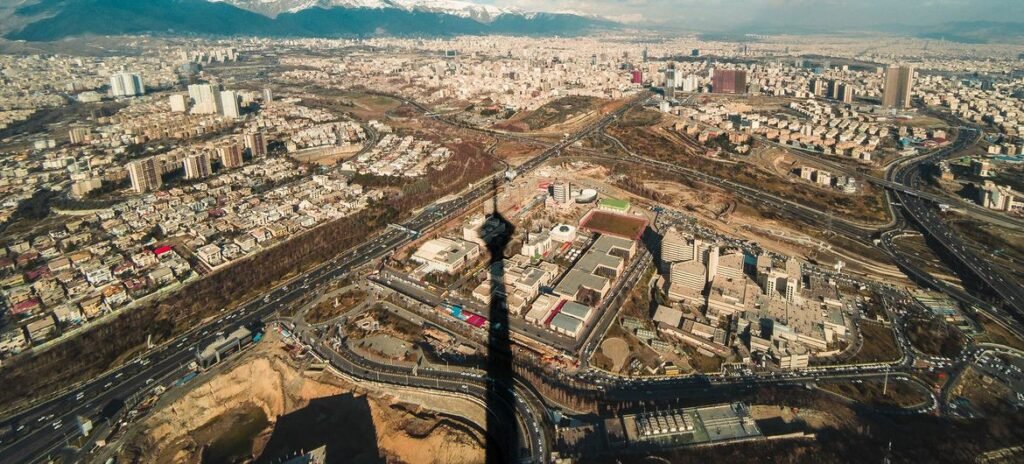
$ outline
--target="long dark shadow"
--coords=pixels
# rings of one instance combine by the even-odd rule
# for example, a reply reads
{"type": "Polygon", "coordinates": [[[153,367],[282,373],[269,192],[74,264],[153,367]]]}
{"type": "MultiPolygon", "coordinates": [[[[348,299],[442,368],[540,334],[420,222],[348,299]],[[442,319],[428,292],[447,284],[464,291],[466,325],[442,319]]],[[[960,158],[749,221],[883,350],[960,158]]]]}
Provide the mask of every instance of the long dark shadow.
{"type": "Polygon", "coordinates": [[[495,178],[493,185],[493,211],[482,226],[481,235],[485,242],[488,254],[491,289],[489,305],[489,326],[487,365],[487,394],[486,405],[490,412],[486,428],[486,462],[490,464],[508,464],[517,461],[520,448],[513,391],[513,372],[508,321],[509,320],[504,271],[505,250],[514,234],[514,226],[499,214],[497,206],[498,182],[495,178]]]}

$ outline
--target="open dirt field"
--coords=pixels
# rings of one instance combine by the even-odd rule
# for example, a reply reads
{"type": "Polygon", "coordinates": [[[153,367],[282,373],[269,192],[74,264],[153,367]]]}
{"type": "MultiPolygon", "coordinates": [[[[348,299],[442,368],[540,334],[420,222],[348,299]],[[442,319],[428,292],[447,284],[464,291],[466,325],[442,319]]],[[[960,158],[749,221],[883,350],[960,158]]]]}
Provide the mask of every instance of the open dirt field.
{"type": "MultiPolygon", "coordinates": [[[[320,441],[328,446],[328,462],[470,463],[483,461],[481,438],[470,423],[462,424],[401,400],[398,393],[387,395],[363,390],[327,372],[303,372],[304,361],[292,359],[275,332],[270,332],[267,339],[222,372],[194,386],[192,390],[161,406],[141,423],[143,429],[125,448],[125,462],[198,463],[210,458],[210,453],[243,459],[257,457],[259,462],[272,460],[293,445],[310,449],[320,441]],[[333,418],[342,418],[344,423],[337,423],[333,418]]],[[[464,400],[448,399],[448,406],[457,409],[464,400]]],[[[462,408],[479,408],[462,404],[462,408]]]]}
{"type": "Polygon", "coordinates": [[[629,351],[627,342],[620,338],[615,337],[604,340],[601,345],[602,353],[609,358],[612,364],[611,370],[614,372],[618,372],[623,366],[629,354],[629,351]]]}

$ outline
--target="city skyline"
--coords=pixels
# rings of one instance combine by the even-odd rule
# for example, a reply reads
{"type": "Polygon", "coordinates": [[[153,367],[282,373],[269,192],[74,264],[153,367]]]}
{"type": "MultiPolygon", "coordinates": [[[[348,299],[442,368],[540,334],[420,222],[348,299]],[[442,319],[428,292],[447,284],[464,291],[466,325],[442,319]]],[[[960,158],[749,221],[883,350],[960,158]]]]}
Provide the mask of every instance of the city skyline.
{"type": "MultiPolygon", "coordinates": [[[[208,462],[534,464],[775,461],[808,464],[1016,462],[1024,455],[1024,184],[1024,52],[1014,31],[983,27],[953,40],[935,40],[917,30],[799,34],[741,34],[717,21],[800,22],[843,9],[851,25],[861,16],[844,1],[767,0],[706,2],[642,0],[588,4],[601,14],[636,13],[641,21],[677,18],[702,7],[708,33],[680,32],[639,21],[620,28],[589,16],[523,13],[524,9],[445,0],[149,0],[49,0],[14,16],[29,21],[16,40],[0,41],[0,463],[208,462]]],[[[948,16],[960,2],[937,0],[887,8],[886,20],[911,7],[923,20],[948,16]]],[[[551,10],[586,5],[553,2],[551,10]]]]}

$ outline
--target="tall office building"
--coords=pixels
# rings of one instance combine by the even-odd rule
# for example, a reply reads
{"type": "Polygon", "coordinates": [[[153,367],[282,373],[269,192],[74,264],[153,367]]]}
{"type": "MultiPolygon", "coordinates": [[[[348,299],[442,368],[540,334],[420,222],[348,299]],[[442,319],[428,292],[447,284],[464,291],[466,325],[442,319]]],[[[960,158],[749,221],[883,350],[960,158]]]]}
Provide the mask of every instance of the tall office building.
{"type": "Polygon", "coordinates": [[[840,90],[841,82],[834,80],[829,80],[827,90],[827,95],[829,99],[835,100],[839,100],[840,94],[840,90]]]}
{"type": "Polygon", "coordinates": [[[843,103],[852,104],[855,93],[852,85],[847,83],[842,83],[839,87],[839,95],[837,99],[843,103]]]}
{"type": "Polygon", "coordinates": [[[240,115],[240,110],[239,106],[238,95],[236,91],[222,91],[220,94],[220,114],[230,118],[238,118],[240,115]]]}
{"type": "Polygon", "coordinates": [[[667,68],[664,72],[664,87],[668,88],[669,87],[676,87],[676,70],[673,68],[667,68]]]}
{"type": "Polygon", "coordinates": [[[186,179],[199,179],[207,177],[212,174],[211,162],[208,153],[196,153],[186,157],[183,162],[186,179]]]}
{"type": "Polygon", "coordinates": [[[707,265],[707,281],[712,282],[717,275],[719,270],[719,263],[720,259],[719,254],[719,246],[711,246],[707,252],[706,267],[707,265]]]}
{"type": "Polygon", "coordinates": [[[697,250],[700,246],[700,241],[696,239],[691,240],[674,227],[671,227],[662,238],[661,251],[662,262],[668,263],[688,261],[696,258],[697,250]]]}
{"type": "Polygon", "coordinates": [[[128,164],[128,171],[133,191],[137,193],[144,193],[148,191],[159,189],[162,184],[160,169],[155,157],[151,157],[141,160],[132,162],[128,164]]]}
{"type": "Polygon", "coordinates": [[[225,142],[218,146],[217,147],[217,151],[224,168],[230,169],[239,167],[243,165],[242,149],[237,142],[225,142]]]}
{"type": "Polygon", "coordinates": [[[744,93],[747,89],[747,74],[744,70],[716,69],[713,71],[712,84],[712,93],[733,94],[744,93]]]}
{"type": "Polygon", "coordinates": [[[188,86],[189,97],[193,103],[192,112],[195,114],[212,114],[219,113],[220,101],[220,92],[218,88],[211,84],[194,84],[188,86]]]}
{"type": "Polygon", "coordinates": [[[635,69],[631,71],[631,83],[634,84],[642,84],[643,82],[643,75],[642,71],[638,69],[635,69]]]}
{"type": "Polygon", "coordinates": [[[272,101],[273,101],[273,93],[271,89],[269,88],[264,88],[263,91],[263,99],[264,103],[268,103],[272,101]]]}
{"type": "Polygon", "coordinates": [[[142,95],[146,92],[141,78],[138,74],[123,72],[111,75],[110,80],[111,94],[115,97],[121,97],[142,95]]]}
{"type": "Polygon", "coordinates": [[[706,266],[695,260],[673,263],[670,268],[669,278],[672,285],[678,285],[684,288],[700,292],[704,290],[707,280],[707,271],[706,266]]]}
{"type": "Polygon", "coordinates": [[[815,96],[820,96],[824,95],[824,83],[822,79],[818,78],[814,78],[810,81],[808,90],[815,96]]]}
{"type": "Polygon", "coordinates": [[[250,155],[254,158],[261,157],[265,157],[267,154],[267,144],[263,133],[259,132],[255,132],[251,133],[244,134],[244,142],[245,148],[249,150],[250,155]]]}
{"type": "Polygon", "coordinates": [[[887,107],[906,108],[910,107],[914,71],[912,67],[908,66],[890,66],[886,71],[885,75],[884,86],[882,101],[882,106],[887,107]]]}
{"type": "Polygon", "coordinates": [[[186,112],[188,107],[187,102],[186,96],[181,94],[176,94],[169,97],[169,101],[170,107],[172,112],[186,112]]]}
{"type": "Polygon", "coordinates": [[[90,129],[86,127],[74,127],[69,130],[69,140],[71,144],[79,145],[85,143],[86,139],[91,133],[90,129]]]}
{"type": "Polygon", "coordinates": [[[681,90],[685,92],[693,92],[697,90],[699,82],[697,75],[690,74],[683,78],[681,85],[681,90]]]}
{"type": "Polygon", "coordinates": [[[558,183],[553,186],[553,196],[554,200],[558,203],[567,203],[569,200],[571,195],[570,184],[567,182],[563,183],[558,183]]]}

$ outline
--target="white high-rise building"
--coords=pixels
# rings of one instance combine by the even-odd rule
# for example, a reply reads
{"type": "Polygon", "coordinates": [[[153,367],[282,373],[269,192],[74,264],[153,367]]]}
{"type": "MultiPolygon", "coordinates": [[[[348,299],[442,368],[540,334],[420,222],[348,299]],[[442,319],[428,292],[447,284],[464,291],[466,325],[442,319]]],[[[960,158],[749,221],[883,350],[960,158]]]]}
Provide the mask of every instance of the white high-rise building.
{"type": "Polygon", "coordinates": [[[571,194],[570,185],[567,181],[563,183],[556,183],[553,187],[553,196],[554,200],[558,203],[566,203],[570,200],[571,194]]]}
{"type": "Polygon", "coordinates": [[[679,285],[685,288],[699,292],[705,288],[707,270],[705,266],[698,261],[694,260],[686,261],[672,264],[669,275],[670,281],[672,285],[679,285]]]}
{"type": "Polygon", "coordinates": [[[238,95],[236,91],[224,91],[220,93],[220,113],[226,117],[237,118],[240,116],[240,111],[238,99],[238,95]]]}
{"type": "Polygon", "coordinates": [[[264,88],[263,91],[263,100],[264,104],[268,103],[272,101],[273,101],[273,93],[271,89],[269,88],[264,88]]]}
{"type": "Polygon", "coordinates": [[[112,75],[110,79],[111,95],[115,97],[123,97],[143,95],[145,91],[141,77],[137,74],[124,72],[120,72],[112,75]]]}
{"type": "Polygon", "coordinates": [[[683,92],[692,92],[696,91],[698,84],[698,79],[696,75],[691,74],[683,78],[681,83],[679,86],[683,92]]]}
{"type": "Polygon", "coordinates": [[[193,103],[192,114],[212,114],[219,113],[220,101],[220,90],[215,86],[211,84],[194,84],[188,86],[189,96],[193,103]]]}
{"type": "Polygon", "coordinates": [[[711,283],[718,274],[720,257],[719,256],[719,246],[713,246],[709,248],[707,258],[707,281],[711,283]]]}
{"type": "Polygon", "coordinates": [[[698,253],[697,249],[701,244],[699,239],[690,239],[683,234],[676,228],[673,227],[667,231],[662,240],[661,251],[662,261],[665,263],[683,262],[695,259],[698,253]]]}
{"type": "Polygon", "coordinates": [[[185,95],[180,94],[170,95],[169,99],[170,107],[172,112],[180,112],[182,113],[187,111],[187,100],[185,95]]]}

